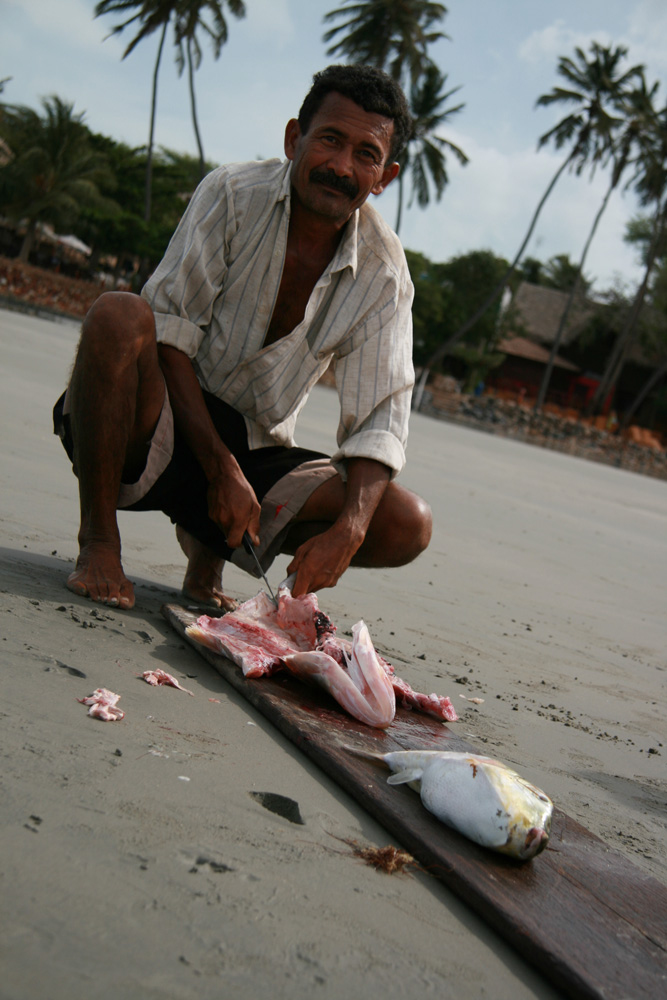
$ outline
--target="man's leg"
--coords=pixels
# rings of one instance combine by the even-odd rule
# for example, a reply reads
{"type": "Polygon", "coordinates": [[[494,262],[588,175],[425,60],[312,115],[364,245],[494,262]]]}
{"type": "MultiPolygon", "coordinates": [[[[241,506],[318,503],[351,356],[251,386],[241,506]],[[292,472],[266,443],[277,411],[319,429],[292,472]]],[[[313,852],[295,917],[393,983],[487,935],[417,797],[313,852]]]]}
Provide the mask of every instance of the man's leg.
{"type": "Polygon", "coordinates": [[[68,589],[100,602],[127,608],[134,606],[133,586],[124,574],[121,563],[121,545],[116,514],[116,505],[121,481],[131,482],[137,479],[144,467],[151,439],[163,406],[165,386],[158,362],[154,320],[151,309],[139,296],[118,292],[103,294],[91,308],[84,322],[69,389],[70,415],[74,444],[74,467],[79,480],[81,515],[79,538],[80,551],[75,570],[67,580],[68,589]]]}
{"type": "MultiPolygon", "coordinates": [[[[432,518],[430,506],[418,495],[394,482],[389,483],[372,519],[365,539],[352,561],[353,566],[369,568],[396,567],[412,562],[429,544],[432,531],[432,518]]],[[[296,517],[282,550],[293,555],[300,544],[325,530],[339,515],[345,499],[345,485],[337,474],[327,480],[313,492],[296,517]]]]}

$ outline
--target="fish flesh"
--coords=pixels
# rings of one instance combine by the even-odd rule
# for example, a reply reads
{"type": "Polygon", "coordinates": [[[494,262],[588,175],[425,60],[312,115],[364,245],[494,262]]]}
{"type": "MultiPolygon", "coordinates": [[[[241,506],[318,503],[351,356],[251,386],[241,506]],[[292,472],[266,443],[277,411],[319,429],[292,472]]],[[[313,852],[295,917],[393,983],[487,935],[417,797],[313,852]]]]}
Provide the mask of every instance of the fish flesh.
{"type": "Polygon", "coordinates": [[[172,686],[189,695],[194,696],[193,692],[184,688],[176,678],[161,668],[156,669],[143,672],[141,676],[147,683],[153,686],[160,686],[167,685],[172,686]]]}
{"type": "Polygon", "coordinates": [[[283,660],[289,670],[301,678],[314,681],[325,688],[347,712],[364,723],[377,728],[386,728],[394,720],[396,708],[395,694],[388,675],[380,663],[365,623],[361,621],[353,626],[353,637],[350,655],[345,654],[347,670],[333,657],[323,651],[300,652],[287,655],[283,660]]]}
{"type": "Polygon", "coordinates": [[[478,844],[521,860],[529,860],[546,848],[550,835],[553,804],[548,796],[502,762],[491,758],[460,752],[408,750],[381,754],[346,748],[358,756],[381,761],[394,772],[387,780],[389,785],[407,784],[420,794],[423,805],[440,820],[478,844]]]}
{"type": "Polygon", "coordinates": [[[105,688],[97,688],[92,694],[86,697],[76,699],[80,703],[89,706],[88,715],[103,721],[119,721],[123,719],[125,712],[116,706],[121,696],[105,688]]]}
{"type": "MultiPolygon", "coordinates": [[[[368,647],[372,648],[370,637],[363,634],[361,621],[355,627],[357,659],[352,654],[355,642],[335,635],[336,627],[328,616],[319,608],[317,597],[313,592],[298,598],[292,597],[288,579],[278,590],[278,609],[262,590],[232,612],[216,619],[205,615],[186,628],[187,634],[217,652],[225,655],[242,668],[244,676],[254,678],[272,673],[287,666],[294,672],[300,667],[301,675],[307,673],[312,681],[318,672],[322,675],[317,679],[338,699],[338,691],[349,693],[350,705],[359,701],[341,675],[326,658],[311,658],[314,653],[328,654],[345,674],[359,692],[364,690],[365,671],[349,668],[362,655],[368,662],[368,647]],[[302,653],[312,655],[309,661],[302,657],[287,664],[286,658],[302,653]]],[[[450,699],[436,694],[427,695],[416,692],[406,682],[396,675],[393,667],[373,649],[375,659],[387,677],[397,700],[403,707],[423,712],[441,720],[455,721],[458,717],[450,699]]],[[[368,676],[377,678],[372,686],[377,689],[376,704],[370,711],[379,718],[386,718],[388,702],[385,683],[379,679],[381,674],[372,671],[368,676]],[[378,704],[384,705],[378,716],[377,711],[378,704]]],[[[341,702],[352,715],[356,714],[341,702]]]]}

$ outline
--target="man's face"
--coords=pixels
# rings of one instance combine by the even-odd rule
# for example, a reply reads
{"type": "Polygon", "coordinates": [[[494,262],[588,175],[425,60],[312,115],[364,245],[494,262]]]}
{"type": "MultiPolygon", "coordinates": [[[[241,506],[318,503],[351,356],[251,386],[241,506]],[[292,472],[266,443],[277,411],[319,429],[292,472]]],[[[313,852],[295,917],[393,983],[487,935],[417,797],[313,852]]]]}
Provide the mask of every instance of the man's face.
{"type": "Polygon", "coordinates": [[[291,182],[299,202],[311,212],[342,225],[366,200],[370,193],[378,195],[398,173],[399,165],[389,161],[394,125],[392,120],[379,114],[367,112],[351,100],[334,91],[327,95],[313,118],[306,133],[302,133],[297,120],[293,118],[287,125],[285,137],[285,154],[293,162],[291,182]]]}

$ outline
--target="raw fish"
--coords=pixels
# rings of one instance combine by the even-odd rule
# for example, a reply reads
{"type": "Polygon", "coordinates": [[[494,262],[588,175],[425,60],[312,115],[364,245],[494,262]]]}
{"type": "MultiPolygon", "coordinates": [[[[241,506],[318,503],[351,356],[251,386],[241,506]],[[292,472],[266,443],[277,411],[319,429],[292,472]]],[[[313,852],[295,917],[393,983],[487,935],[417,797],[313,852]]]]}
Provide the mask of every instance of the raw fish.
{"type": "MultiPolygon", "coordinates": [[[[202,616],[186,629],[187,634],[217,652],[225,655],[242,668],[245,677],[257,678],[286,666],[286,658],[301,653],[327,653],[347,674],[352,655],[352,642],[335,635],[336,627],[319,608],[316,595],[311,593],[299,598],[292,597],[288,579],[278,590],[278,609],[263,591],[239,606],[236,610],[217,618],[202,616]]],[[[405,708],[413,708],[442,720],[455,721],[458,717],[449,698],[435,694],[427,695],[416,692],[404,681],[395,675],[393,667],[373,650],[377,662],[387,676],[396,696],[405,708]]],[[[292,670],[301,663],[301,670],[313,673],[317,663],[324,672],[320,680],[336,697],[335,688],[350,690],[343,680],[338,684],[332,678],[341,679],[326,660],[311,661],[310,667],[303,658],[290,666],[292,670]]],[[[387,718],[384,708],[378,717],[387,718]]],[[[353,683],[357,690],[362,690],[357,683],[353,683]]]]}
{"type": "Polygon", "coordinates": [[[167,672],[160,668],[157,668],[153,670],[145,671],[141,676],[147,683],[153,686],[159,686],[168,685],[176,688],[191,696],[194,696],[190,690],[184,688],[177,679],[167,672]]]}
{"type": "Polygon", "coordinates": [[[103,721],[119,721],[123,719],[125,712],[116,706],[121,696],[105,688],[97,688],[92,694],[84,698],[78,698],[77,701],[90,707],[88,713],[92,717],[97,718],[103,721]]]}
{"type": "Polygon", "coordinates": [[[386,728],[394,719],[396,707],[394,691],[388,676],[379,661],[365,623],[361,621],[353,627],[353,639],[346,670],[329,654],[317,651],[295,653],[284,657],[284,662],[291,671],[303,679],[311,680],[323,686],[350,715],[373,727],[386,728]]]}
{"type": "Polygon", "coordinates": [[[500,761],[467,753],[440,751],[399,751],[382,754],[360,751],[348,746],[350,751],[360,756],[383,761],[394,773],[386,781],[392,785],[406,783],[420,794],[424,806],[444,823],[481,845],[522,860],[530,859],[545,849],[549,839],[553,806],[549,797],[500,761]]]}

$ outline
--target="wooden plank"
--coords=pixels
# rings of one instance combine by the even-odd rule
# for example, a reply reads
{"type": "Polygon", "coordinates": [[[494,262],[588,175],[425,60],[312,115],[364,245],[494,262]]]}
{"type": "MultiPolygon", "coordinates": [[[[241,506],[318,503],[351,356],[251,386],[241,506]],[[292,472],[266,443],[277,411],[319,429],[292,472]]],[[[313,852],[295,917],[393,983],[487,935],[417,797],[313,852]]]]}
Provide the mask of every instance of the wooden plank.
{"type": "Polygon", "coordinates": [[[186,636],[184,627],[197,618],[176,604],[163,607],[164,616],[230,684],[378,820],[423,867],[453,890],[539,971],[571,997],[604,1000],[660,1000],[667,995],[667,889],[560,810],[555,808],[550,847],[530,863],[519,863],[479,847],[443,825],[423,807],[418,796],[406,786],[387,786],[387,772],[374,763],[351,755],[345,746],[382,752],[417,748],[470,751],[474,748],[436,720],[400,709],[388,731],[374,730],[344,714],[321,690],[304,685],[288,674],[248,681],[231,661],[186,636]]]}

